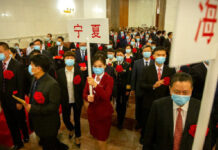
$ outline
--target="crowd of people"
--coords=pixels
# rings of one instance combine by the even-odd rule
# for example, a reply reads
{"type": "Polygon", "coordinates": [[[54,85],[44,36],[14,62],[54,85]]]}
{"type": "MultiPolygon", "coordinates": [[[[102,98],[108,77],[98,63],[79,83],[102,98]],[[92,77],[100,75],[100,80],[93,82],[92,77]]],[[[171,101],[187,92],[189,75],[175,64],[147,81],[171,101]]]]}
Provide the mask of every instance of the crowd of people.
{"type": "MultiPolygon", "coordinates": [[[[40,139],[39,144],[45,150],[67,150],[68,146],[61,142],[57,137],[60,126],[60,115],[62,115],[64,124],[69,131],[69,139],[72,139],[75,133],[74,143],[79,147],[81,143],[81,127],[80,122],[81,112],[84,101],[90,103],[87,110],[90,133],[96,140],[100,150],[106,150],[107,146],[106,142],[110,133],[113,112],[116,111],[117,117],[117,128],[122,130],[125,118],[127,106],[130,95],[135,95],[135,118],[137,122],[136,129],[141,129],[141,133],[140,142],[143,146],[143,150],[191,150],[193,142],[207,70],[209,65],[209,61],[172,68],[168,66],[171,47],[173,40],[173,33],[159,30],[153,27],[151,28],[123,28],[118,31],[114,30],[110,30],[110,40],[109,44],[91,44],[91,56],[93,77],[88,76],[87,59],[87,44],[73,42],[67,47],[63,37],[58,37],[56,41],[53,41],[52,34],[48,34],[45,40],[37,39],[31,43],[26,50],[20,49],[17,42],[14,48],[10,47],[4,42],[0,42],[0,101],[13,141],[14,145],[12,149],[17,150],[23,147],[25,143],[29,142],[28,126],[40,139]],[[14,99],[12,94],[22,99],[29,97],[29,103],[22,104],[14,99]],[[116,103],[116,108],[114,111],[111,102],[113,99],[116,103]],[[73,114],[74,123],[71,122],[71,110],[73,114]],[[58,113],[60,105],[62,109],[62,114],[58,113]],[[28,112],[28,118],[26,118],[25,112],[28,112]],[[90,93],[90,87],[92,87],[92,93],[90,93]]],[[[215,146],[217,141],[218,113],[217,102],[217,90],[214,104],[204,146],[204,150],[210,150],[215,146]]]]}

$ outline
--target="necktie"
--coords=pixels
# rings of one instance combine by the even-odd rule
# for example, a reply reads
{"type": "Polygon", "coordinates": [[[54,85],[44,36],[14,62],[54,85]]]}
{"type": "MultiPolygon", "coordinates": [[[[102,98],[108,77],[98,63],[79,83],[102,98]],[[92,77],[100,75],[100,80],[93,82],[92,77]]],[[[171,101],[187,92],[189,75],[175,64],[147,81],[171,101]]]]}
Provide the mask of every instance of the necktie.
{"type": "Polygon", "coordinates": [[[183,125],[181,113],[182,109],[180,108],[177,109],[178,113],[176,123],[176,125],[174,135],[174,145],[173,150],[179,150],[180,148],[180,144],[182,136],[183,130],[183,125]]]}
{"type": "Polygon", "coordinates": [[[162,75],[161,74],[161,68],[158,68],[158,80],[160,80],[162,75]]]}
{"type": "MultiPolygon", "coordinates": [[[[4,76],[3,78],[3,87],[2,85],[3,89],[3,92],[5,92],[6,86],[4,76]]],[[[2,65],[3,73],[6,69],[6,63],[2,63],[2,65]]]]}
{"type": "Polygon", "coordinates": [[[147,60],[145,65],[147,68],[148,64],[148,63],[147,60]]]}

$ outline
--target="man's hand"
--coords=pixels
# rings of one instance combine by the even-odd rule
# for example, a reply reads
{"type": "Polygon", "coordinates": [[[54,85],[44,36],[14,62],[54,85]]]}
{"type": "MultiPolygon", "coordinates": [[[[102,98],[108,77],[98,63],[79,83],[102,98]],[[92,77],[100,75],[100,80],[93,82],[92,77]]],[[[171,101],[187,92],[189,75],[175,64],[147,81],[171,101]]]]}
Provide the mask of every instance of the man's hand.
{"type": "Polygon", "coordinates": [[[80,67],[81,72],[82,71],[86,71],[87,69],[87,67],[80,67]]]}
{"type": "Polygon", "coordinates": [[[16,106],[17,110],[21,110],[23,107],[23,105],[18,103],[16,103],[16,106]]]}
{"type": "Polygon", "coordinates": [[[95,78],[89,77],[87,77],[88,84],[91,85],[95,88],[97,85],[97,84],[94,79],[95,78]]]}
{"type": "Polygon", "coordinates": [[[94,95],[90,96],[92,95],[88,95],[88,102],[94,102],[94,95]]]}
{"type": "Polygon", "coordinates": [[[163,83],[164,85],[164,80],[160,80],[156,82],[153,86],[153,88],[157,88],[161,86],[163,83]]]}

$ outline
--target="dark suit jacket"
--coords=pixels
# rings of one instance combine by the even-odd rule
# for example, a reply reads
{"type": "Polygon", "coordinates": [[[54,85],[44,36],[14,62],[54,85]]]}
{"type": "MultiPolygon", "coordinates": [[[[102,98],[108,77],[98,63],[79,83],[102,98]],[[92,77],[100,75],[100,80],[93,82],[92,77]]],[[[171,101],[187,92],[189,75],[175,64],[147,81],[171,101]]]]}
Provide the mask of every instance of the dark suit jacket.
{"type": "MultiPolygon", "coordinates": [[[[59,55],[58,54],[58,46],[54,46],[56,47],[52,47],[50,50],[50,53],[52,57],[55,56],[59,55]]],[[[63,51],[65,52],[70,50],[64,46],[63,45],[63,51]]]]}
{"type": "MultiPolygon", "coordinates": [[[[52,78],[49,74],[45,73],[38,81],[39,82],[36,89],[37,92],[41,92],[45,98],[45,100],[44,104],[39,104],[34,100],[32,101],[31,108],[29,114],[29,116],[32,122],[33,128],[36,134],[40,137],[49,137],[56,136],[58,132],[58,130],[60,126],[59,109],[60,101],[61,97],[60,88],[56,80],[52,78]]],[[[34,95],[30,95],[31,98],[34,95]]]]}
{"type": "MultiPolygon", "coordinates": [[[[133,70],[132,71],[131,82],[131,86],[132,90],[135,90],[136,94],[136,96],[143,96],[143,90],[141,90],[140,85],[140,80],[143,75],[142,73],[144,66],[145,68],[144,63],[144,58],[137,60],[134,62],[133,70]]],[[[149,66],[154,64],[154,61],[152,60],[150,60],[150,62],[149,66]]]]}
{"type": "Polygon", "coordinates": [[[193,93],[193,97],[198,99],[200,100],[202,99],[203,91],[205,83],[206,76],[207,72],[207,69],[203,63],[199,63],[201,64],[194,65],[192,68],[191,66],[190,73],[193,79],[194,83],[193,86],[194,84],[193,93]]]}
{"type": "MultiPolygon", "coordinates": [[[[141,83],[140,86],[141,87],[144,94],[143,107],[146,108],[150,109],[151,106],[153,101],[162,97],[169,96],[169,87],[164,85],[162,85],[159,87],[155,89],[153,89],[153,85],[158,81],[158,77],[155,65],[152,65],[148,67],[143,69],[142,77],[140,83],[141,83]]],[[[164,79],[164,77],[170,77],[170,79],[172,75],[175,74],[175,69],[169,68],[168,66],[164,65],[164,66],[161,79],[164,79]]]]}
{"type": "MultiPolygon", "coordinates": [[[[174,131],[173,112],[173,100],[169,97],[165,97],[158,100],[154,101],[149,116],[146,127],[146,131],[145,133],[143,150],[173,150],[174,131]]],[[[189,130],[191,125],[196,125],[197,123],[200,107],[200,101],[193,98],[189,101],[189,106],[186,120],[182,138],[181,143],[180,150],[191,150],[194,138],[189,134],[189,130]]],[[[211,150],[211,130],[210,130],[206,138],[205,144],[204,146],[204,150],[211,150]]]]}
{"type": "Polygon", "coordinates": [[[13,72],[14,76],[10,79],[5,79],[5,91],[3,94],[3,74],[2,61],[0,61],[0,87],[1,91],[0,92],[1,94],[0,99],[2,103],[2,105],[6,106],[8,108],[12,109],[16,109],[16,103],[19,103],[14,99],[12,97],[13,91],[18,91],[18,93],[19,94],[15,95],[23,99],[24,97],[24,66],[19,62],[11,58],[11,59],[8,65],[7,70],[9,70],[13,72]]]}
{"type": "Polygon", "coordinates": [[[167,50],[169,54],[171,47],[171,43],[168,38],[166,39],[165,40],[163,44],[163,45],[167,50]]]}
{"type": "MultiPolygon", "coordinates": [[[[61,90],[61,101],[62,107],[67,106],[68,106],[69,102],[68,90],[67,85],[67,80],[65,71],[65,67],[57,71],[57,80],[60,86],[61,90]]],[[[75,102],[78,107],[78,108],[82,107],[83,102],[82,95],[83,90],[84,86],[84,81],[82,76],[82,72],[80,70],[79,66],[75,65],[74,70],[74,77],[78,75],[81,77],[81,81],[80,84],[76,85],[74,83],[74,92],[75,102]]]]}
{"type": "Polygon", "coordinates": [[[165,37],[163,36],[161,36],[160,39],[160,46],[164,46],[165,37]]]}

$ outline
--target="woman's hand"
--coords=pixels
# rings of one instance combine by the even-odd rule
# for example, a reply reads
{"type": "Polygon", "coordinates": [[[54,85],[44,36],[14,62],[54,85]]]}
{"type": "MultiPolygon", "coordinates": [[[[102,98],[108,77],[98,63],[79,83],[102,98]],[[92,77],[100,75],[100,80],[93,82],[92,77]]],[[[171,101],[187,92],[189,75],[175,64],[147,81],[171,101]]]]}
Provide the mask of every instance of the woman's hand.
{"type": "Polygon", "coordinates": [[[87,77],[88,84],[94,87],[94,89],[97,85],[97,84],[94,79],[95,78],[89,77],[87,77]]]}
{"type": "Polygon", "coordinates": [[[88,95],[88,102],[94,102],[94,95],[88,95]]]}

